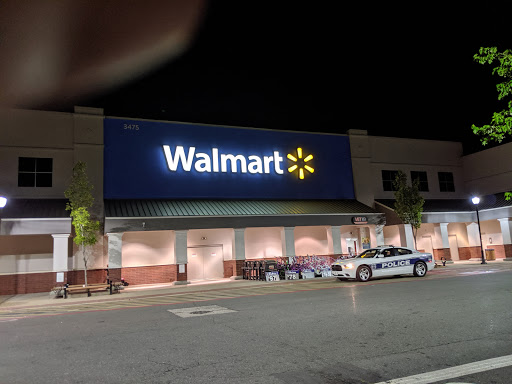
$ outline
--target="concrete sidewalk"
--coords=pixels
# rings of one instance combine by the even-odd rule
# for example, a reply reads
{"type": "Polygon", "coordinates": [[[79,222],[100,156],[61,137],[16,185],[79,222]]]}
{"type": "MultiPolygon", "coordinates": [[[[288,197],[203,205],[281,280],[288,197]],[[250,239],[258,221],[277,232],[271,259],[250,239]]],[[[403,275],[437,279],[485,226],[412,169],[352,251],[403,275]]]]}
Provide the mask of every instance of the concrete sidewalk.
{"type": "MultiPolygon", "coordinates": [[[[63,305],[102,301],[123,300],[140,297],[178,294],[198,292],[214,290],[263,286],[271,284],[291,284],[308,280],[299,280],[272,282],[249,280],[233,280],[229,278],[225,279],[206,281],[193,281],[189,284],[185,285],[174,285],[170,283],[150,284],[146,285],[128,286],[123,289],[120,293],[111,295],[107,293],[93,293],[90,298],[85,294],[80,294],[70,295],[68,299],[57,298],[48,292],[27,294],[8,295],[0,296],[0,308],[5,309],[11,308],[56,305],[63,305]]],[[[471,261],[459,261],[447,263],[443,268],[441,263],[437,261],[437,266],[431,273],[435,273],[435,271],[460,269],[465,268],[471,269],[484,268],[491,266],[498,266],[501,268],[512,269],[512,263],[504,262],[502,260],[490,261],[483,266],[479,261],[469,260],[471,261]]]]}

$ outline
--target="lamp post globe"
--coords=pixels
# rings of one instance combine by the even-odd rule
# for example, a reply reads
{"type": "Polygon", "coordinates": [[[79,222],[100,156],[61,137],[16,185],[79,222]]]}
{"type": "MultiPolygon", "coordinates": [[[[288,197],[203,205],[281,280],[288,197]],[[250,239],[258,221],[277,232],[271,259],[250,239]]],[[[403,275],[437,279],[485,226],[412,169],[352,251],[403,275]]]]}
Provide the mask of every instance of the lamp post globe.
{"type": "Polygon", "coordinates": [[[480,201],[480,198],[475,196],[471,199],[473,204],[475,205],[476,209],[477,220],[479,233],[479,239],[481,251],[481,264],[487,264],[485,258],[482,243],[482,238],[480,226],[479,216],[478,205],[480,201]]]}

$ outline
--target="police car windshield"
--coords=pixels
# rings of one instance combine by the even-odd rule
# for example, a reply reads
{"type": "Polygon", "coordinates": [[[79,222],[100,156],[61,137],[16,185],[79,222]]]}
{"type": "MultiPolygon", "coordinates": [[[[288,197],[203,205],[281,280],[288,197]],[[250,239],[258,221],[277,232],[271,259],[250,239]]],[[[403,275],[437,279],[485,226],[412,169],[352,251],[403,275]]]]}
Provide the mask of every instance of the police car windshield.
{"type": "Polygon", "coordinates": [[[365,251],[357,256],[357,258],[371,258],[375,257],[375,255],[380,251],[376,249],[371,249],[366,251],[365,251]]]}

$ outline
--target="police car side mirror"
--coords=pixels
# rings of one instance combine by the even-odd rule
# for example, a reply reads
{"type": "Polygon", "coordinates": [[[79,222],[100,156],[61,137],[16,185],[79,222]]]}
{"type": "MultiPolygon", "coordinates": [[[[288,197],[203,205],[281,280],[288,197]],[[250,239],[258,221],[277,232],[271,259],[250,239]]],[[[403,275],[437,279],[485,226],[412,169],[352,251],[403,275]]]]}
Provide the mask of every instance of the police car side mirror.
{"type": "Polygon", "coordinates": [[[378,254],[377,257],[380,258],[384,258],[384,255],[382,254],[378,254]]]}

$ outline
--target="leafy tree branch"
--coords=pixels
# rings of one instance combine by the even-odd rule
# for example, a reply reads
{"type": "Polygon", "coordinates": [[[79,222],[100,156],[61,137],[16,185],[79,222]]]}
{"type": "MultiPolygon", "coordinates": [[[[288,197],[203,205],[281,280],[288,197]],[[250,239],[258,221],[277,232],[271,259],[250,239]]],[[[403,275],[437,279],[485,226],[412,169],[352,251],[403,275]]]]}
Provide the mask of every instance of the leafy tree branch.
{"type": "Polygon", "coordinates": [[[71,211],[70,215],[72,219],[72,224],[75,231],[74,241],[81,249],[82,256],[84,263],[84,269],[85,285],[87,285],[87,277],[88,257],[86,251],[86,247],[95,245],[97,241],[97,236],[100,226],[100,222],[92,219],[90,215],[89,208],[94,204],[94,198],[92,194],[93,187],[89,182],[86,170],[86,163],[80,161],[75,164],[73,171],[73,175],[69,186],[64,193],[65,197],[69,200],[66,204],[66,210],[71,211]]]}
{"type": "MultiPolygon", "coordinates": [[[[504,78],[506,80],[496,85],[498,93],[498,100],[502,100],[512,94],[512,51],[506,50],[500,53],[496,47],[481,47],[478,53],[473,56],[474,60],[481,64],[492,64],[496,66],[492,69],[492,73],[504,78]]],[[[489,142],[494,141],[500,143],[508,136],[512,134],[512,100],[509,100],[507,108],[499,112],[494,112],[492,117],[490,123],[479,127],[473,124],[472,129],[475,134],[481,136],[481,143],[486,146],[489,142]]]]}
{"type": "MultiPolygon", "coordinates": [[[[497,47],[481,47],[478,53],[473,56],[474,60],[481,64],[491,64],[495,65],[492,71],[492,75],[496,74],[506,80],[501,83],[497,84],[498,100],[502,100],[512,95],[512,51],[506,50],[502,52],[498,51],[497,47]]],[[[498,112],[494,112],[490,123],[479,127],[473,124],[472,129],[474,134],[481,136],[481,141],[482,145],[487,145],[490,141],[494,141],[500,143],[508,136],[512,136],[512,99],[508,103],[508,108],[498,112]]],[[[505,197],[506,201],[512,199],[512,192],[506,192],[505,197]]]]}
{"type": "Polygon", "coordinates": [[[396,214],[404,224],[409,224],[412,226],[415,245],[417,247],[416,239],[417,231],[421,227],[424,199],[419,192],[419,179],[412,180],[412,185],[407,185],[407,175],[402,171],[399,170],[393,183],[395,199],[394,209],[396,214]]]}

